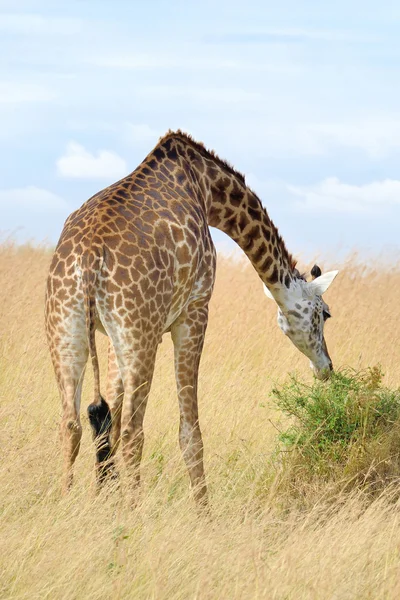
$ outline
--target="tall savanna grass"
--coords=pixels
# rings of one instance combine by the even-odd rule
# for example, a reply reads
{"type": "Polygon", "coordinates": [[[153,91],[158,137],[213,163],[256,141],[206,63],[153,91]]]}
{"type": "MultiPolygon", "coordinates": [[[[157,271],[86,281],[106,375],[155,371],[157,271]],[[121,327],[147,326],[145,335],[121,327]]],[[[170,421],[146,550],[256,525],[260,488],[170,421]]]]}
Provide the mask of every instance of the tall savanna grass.
{"type": "MultiPolygon", "coordinates": [[[[329,481],[310,479],[308,473],[291,485],[289,501],[282,502],[281,488],[270,474],[279,435],[293,424],[272,400],[272,389],[283,385],[291,371],[306,385],[313,384],[308,362],[277,329],[275,306],[263,294],[261,283],[249,264],[220,258],[200,376],[200,416],[205,448],[205,463],[211,502],[211,517],[197,515],[178,445],[178,415],[171,340],[167,334],[159,349],[155,376],[145,421],[145,450],[142,471],[142,490],[138,506],[132,510],[123,469],[120,489],[96,495],[94,481],[94,452],[86,411],[92,392],[92,373],[87,371],[82,402],[83,440],[75,471],[75,485],[67,498],[60,495],[61,461],[59,435],[60,402],[44,336],[43,317],[44,286],[51,255],[49,249],[5,244],[0,248],[0,419],[1,476],[0,499],[0,598],[98,599],[139,598],[169,599],[261,598],[272,599],[373,599],[400,598],[400,509],[395,478],[391,487],[369,499],[355,486],[337,491],[333,502],[329,481]],[[307,501],[299,503],[293,494],[293,484],[307,501]]],[[[326,295],[333,317],[326,325],[326,339],[335,367],[360,370],[380,364],[385,388],[396,389],[400,384],[400,264],[365,264],[353,257],[341,264],[341,272],[326,295]]],[[[106,340],[99,334],[98,343],[104,390],[106,340]]],[[[338,268],[336,262],[326,260],[325,268],[338,268]]]]}

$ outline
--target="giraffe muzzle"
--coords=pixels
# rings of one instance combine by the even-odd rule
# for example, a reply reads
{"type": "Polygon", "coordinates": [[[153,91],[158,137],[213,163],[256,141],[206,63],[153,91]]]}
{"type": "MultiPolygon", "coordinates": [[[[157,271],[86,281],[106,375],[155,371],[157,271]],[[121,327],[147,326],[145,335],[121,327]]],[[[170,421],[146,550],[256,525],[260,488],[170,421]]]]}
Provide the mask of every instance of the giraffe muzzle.
{"type": "Polygon", "coordinates": [[[328,366],[321,369],[318,369],[313,366],[313,370],[316,377],[320,380],[325,381],[329,379],[333,370],[333,366],[331,362],[330,362],[328,366]]]}
{"type": "Polygon", "coordinates": [[[319,368],[311,361],[310,362],[310,367],[311,367],[316,378],[320,380],[324,381],[329,379],[333,371],[333,366],[332,362],[329,357],[326,365],[323,366],[319,368]]]}

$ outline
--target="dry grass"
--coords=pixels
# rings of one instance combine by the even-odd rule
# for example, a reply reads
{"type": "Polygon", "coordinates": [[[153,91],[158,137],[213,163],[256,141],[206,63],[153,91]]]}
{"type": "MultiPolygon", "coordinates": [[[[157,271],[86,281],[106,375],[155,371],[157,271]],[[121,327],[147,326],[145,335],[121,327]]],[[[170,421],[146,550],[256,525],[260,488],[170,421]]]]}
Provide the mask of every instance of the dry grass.
{"type": "MultiPolygon", "coordinates": [[[[145,423],[146,438],[141,503],[132,511],[123,490],[110,495],[94,493],[94,454],[85,408],[91,396],[91,372],[87,377],[83,402],[84,441],[76,465],[76,484],[67,499],[60,496],[59,400],[43,332],[43,287],[51,254],[47,250],[3,245],[0,249],[1,412],[0,565],[0,594],[1,598],[98,599],[102,598],[211,599],[217,598],[320,599],[400,598],[400,505],[383,496],[366,507],[360,495],[343,496],[335,505],[326,505],[319,494],[307,510],[279,510],[273,494],[258,496],[259,484],[275,444],[276,428],[281,418],[267,400],[272,384],[285,380],[288,371],[297,370],[304,379],[311,378],[307,362],[277,329],[275,309],[262,293],[261,284],[251,268],[221,259],[200,378],[200,413],[205,446],[205,459],[212,506],[212,520],[197,517],[177,443],[178,416],[170,338],[166,336],[159,350],[157,368],[145,423]]],[[[381,363],[385,374],[384,385],[399,386],[400,267],[395,265],[387,269],[359,267],[353,259],[344,268],[327,296],[334,317],[327,325],[327,341],[335,366],[347,364],[359,368],[381,363]]],[[[104,360],[105,339],[99,339],[99,350],[104,360]]]]}

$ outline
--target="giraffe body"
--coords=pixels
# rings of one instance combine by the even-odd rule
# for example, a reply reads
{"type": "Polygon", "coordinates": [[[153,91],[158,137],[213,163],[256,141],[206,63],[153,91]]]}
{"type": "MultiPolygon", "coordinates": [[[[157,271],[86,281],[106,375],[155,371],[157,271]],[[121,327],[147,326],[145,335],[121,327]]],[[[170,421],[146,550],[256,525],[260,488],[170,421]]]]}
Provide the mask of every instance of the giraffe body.
{"type": "MultiPolygon", "coordinates": [[[[67,219],[51,264],[46,296],[46,326],[49,345],[63,406],[62,430],[65,466],[64,490],[71,485],[73,464],[78,452],[82,431],[79,414],[82,382],[89,353],[92,360],[95,379],[94,400],[89,409],[89,416],[97,444],[97,465],[99,482],[112,467],[112,457],[121,438],[123,455],[135,485],[139,480],[139,467],[143,445],[143,420],[154,368],[157,348],[165,332],[170,331],[174,343],[175,367],[180,413],[180,444],[189,472],[195,496],[201,502],[206,502],[206,489],[202,459],[203,447],[198,418],[197,397],[198,370],[208,318],[208,305],[214,285],[216,256],[208,225],[214,225],[229,234],[244,250],[283,313],[291,322],[288,332],[302,320],[303,341],[312,333],[304,313],[296,322],[286,309],[293,290],[305,290],[306,283],[299,277],[292,258],[256,195],[246,186],[244,177],[223,161],[181,132],[169,132],[132,174],[97,194],[67,219]],[[107,392],[107,403],[100,395],[99,371],[94,336],[96,327],[110,338],[107,392]]],[[[317,371],[325,372],[330,361],[319,319],[319,331],[314,331],[314,349],[299,347],[312,361],[317,371]]],[[[309,301],[307,313],[313,309],[309,301]]]]}

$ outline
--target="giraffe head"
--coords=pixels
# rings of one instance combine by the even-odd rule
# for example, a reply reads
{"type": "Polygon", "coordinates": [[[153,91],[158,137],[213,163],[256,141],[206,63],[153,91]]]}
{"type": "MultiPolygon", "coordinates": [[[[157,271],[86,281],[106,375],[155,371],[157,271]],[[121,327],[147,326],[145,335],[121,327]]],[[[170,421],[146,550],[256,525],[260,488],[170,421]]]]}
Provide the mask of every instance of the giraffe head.
{"type": "Polygon", "coordinates": [[[324,323],[331,316],[329,308],[322,298],[339,271],[331,271],[322,275],[319,267],[315,265],[311,271],[312,281],[308,282],[296,271],[290,286],[284,296],[275,298],[268,288],[264,286],[266,295],[278,301],[278,324],[281,330],[303,354],[310,359],[310,365],[318,379],[327,379],[333,369],[324,336],[324,323]]]}

